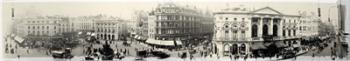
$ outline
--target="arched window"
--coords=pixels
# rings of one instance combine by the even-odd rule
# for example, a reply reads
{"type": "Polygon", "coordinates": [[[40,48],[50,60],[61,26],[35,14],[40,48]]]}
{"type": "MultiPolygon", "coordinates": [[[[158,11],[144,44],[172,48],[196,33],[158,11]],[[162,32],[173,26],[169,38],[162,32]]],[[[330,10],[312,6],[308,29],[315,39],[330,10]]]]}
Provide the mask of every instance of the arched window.
{"type": "Polygon", "coordinates": [[[229,45],[227,44],[225,45],[224,46],[224,50],[225,52],[230,51],[229,45]]]}
{"type": "Polygon", "coordinates": [[[273,25],[273,36],[278,36],[278,26],[277,25],[273,25]]]}
{"type": "Polygon", "coordinates": [[[293,36],[296,36],[296,30],[294,28],[293,32],[293,36]]]}
{"type": "Polygon", "coordinates": [[[288,36],[291,36],[291,30],[288,30],[288,36]]]}
{"type": "Polygon", "coordinates": [[[252,36],[253,37],[257,37],[258,36],[257,32],[258,34],[258,28],[256,24],[252,25],[252,34],[251,32],[252,36]]]}
{"type": "Polygon", "coordinates": [[[285,32],[287,31],[283,30],[282,35],[285,36],[285,32]]]}
{"type": "Polygon", "coordinates": [[[246,49],[246,45],[244,44],[243,44],[239,47],[239,51],[241,54],[245,54],[246,49]]]}
{"type": "Polygon", "coordinates": [[[263,34],[264,36],[268,36],[268,25],[264,24],[263,27],[263,34]]]}
{"type": "Polygon", "coordinates": [[[237,54],[238,50],[237,48],[238,48],[237,44],[233,44],[230,49],[231,50],[231,54],[234,54],[232,55],[237,54]]]}

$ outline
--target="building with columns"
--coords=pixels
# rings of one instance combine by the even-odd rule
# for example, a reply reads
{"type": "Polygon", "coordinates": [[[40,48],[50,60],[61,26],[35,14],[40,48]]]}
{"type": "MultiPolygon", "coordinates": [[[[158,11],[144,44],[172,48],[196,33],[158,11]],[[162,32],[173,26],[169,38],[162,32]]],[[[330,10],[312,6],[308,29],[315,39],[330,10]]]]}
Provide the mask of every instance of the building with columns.
{"type": "Polygon", "coordinates": [[[122,19],[115,17],[110,17],[103,15],[98,15],[96,16],[86,16],[74,17],[54,16],[42,16],[36,17],[18,18],[14,19],[17,23],[15,27],[16,31],[14,32],[18,35],[22,37],[30,38],[47,39],[51,38],[56,35],[64,33],[75,32],[90,32],[95,33],[97,38],[99,39],[106,40],[118,40],[118,37],[122,35],[126,35],[127,33],[127,29],[125,24],[124,24],[122,19]]]}
{"type": "Polygon", "coordinates": [[[38,16],[36,17],[29,17],[17,18],[13,20],[17,23],[15,23],[15,29],[17,29],[13,32],[18,36],[23,37],[27,39],[34,40],[50,40],[52,38],[57,38],[56,34],[57,35],[66,32],[71,32],[70,29],[71,27],[67,24],[69,23],[69,19],[68,17],[60,16],[38,16]]]}
{"type": "Polygon", "coordinates": [[[282,13],[270,7],[265,7],[258,9],[255,10],[243,7],[238,7],[234,8],[227,8],[215,13],[214,14],[215,19],[214,34],[213,40],[216,45],[218,49],[219,55],[225,56],[230,55],[245,55],[255,53],[254,49],[255,50],[263,48],[266,48],[264,44],[262,43],[267,42],[282,43],[290,46],[292,44],[290,43],[296,44],[301,43],[296,40],[301,37],[299,37],[299,26],[301,16],[299,15],[290,15],[282,13]]]}
{"type": "Polygon", "coordinates": [[[90,32],[94,30],[94,19],[95,19],[99,16],[100,16],[102,15],[98,15],[96,16],[82,16],[71,18],[71,21],[72,25],[70,25],[74,28],[71,30],[78,31],[90,32]]]}
{"type": "Polygon", "coordinates": [[[100,18],[94,22],[95,33],[97,34],[97,38],[99,39],[108,40],[118,40],[119,33],[119,29],[121,29],[120,25],[121,19],[112,17],[102,17],[100,18]]]}
{"type": "Polygon", "coordinates": [[[64,27],[66,22],[68,22],[68,18],[67,17],[53,16],[48,16],[44,17],[34,17],[22,18],[18,18],[14,20],[20,22],[16,25],[20,27],[17,28],[18,31],[15,33],[20,33],[17,35],[25,36],[23,35],[38,36],[52,36],[58,33],[61,33],[67,30],[65,29],[68,27],[64,27]]]}

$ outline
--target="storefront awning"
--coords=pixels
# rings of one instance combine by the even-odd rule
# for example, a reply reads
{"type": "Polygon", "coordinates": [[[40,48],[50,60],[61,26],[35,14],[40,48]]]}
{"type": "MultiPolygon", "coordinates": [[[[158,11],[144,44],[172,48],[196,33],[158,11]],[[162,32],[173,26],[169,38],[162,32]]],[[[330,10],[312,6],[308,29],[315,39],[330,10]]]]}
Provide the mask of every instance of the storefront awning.
{"type": "Polygon", "coordinates": [[[255,42],[252,46],[251,44],[251,48],[254,50],[259,49],[266,49],[266,47],[262,42],[258,43],[260,42],[256,43],[255,42]]]}
{"type": "Polygon", "coordinates": [[[18,36],[17,35],[14,39],[18,42],[21,43],[25,40],[24,39],[18,36]]]}
{"type": "Polygon", "coordinates": [[[146,43],[157,45],[169,46],[182,45],[182,42],[180,41],[164,40],[159,40],[151,39],[147,39],[146,43]],[[175,43],[176,43],[176,44],[175,45],[175,43]]]}

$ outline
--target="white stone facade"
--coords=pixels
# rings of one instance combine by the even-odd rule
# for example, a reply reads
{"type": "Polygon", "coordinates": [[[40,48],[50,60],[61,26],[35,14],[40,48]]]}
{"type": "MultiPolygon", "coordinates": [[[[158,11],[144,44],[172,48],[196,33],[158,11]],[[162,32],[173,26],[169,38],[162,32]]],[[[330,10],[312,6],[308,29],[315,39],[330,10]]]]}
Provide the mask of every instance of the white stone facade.
{"type": "Polygon", "coordinates": [[[96,15],[98,16],[91,16],[73,17],[75,18],[70,17],[54,16],[40,17],[22,18],[18,18],[14,20],[19,23],[17,24],[16,25],[16,34],[22,36],[22,37],[33,36],[46,36],[50,37],[59,34],[69,32],[92,32],[96,33],[96,37],[99,39],[110,40],[118,40],[119,33],[125,34],[126,33],[126,25],[120,25],[118,24],[122,24],[123,20],[120,19],[115,17],[109,17],[101,15],[96,15]]]}
{"type": "MultiPolygon", "coordinates": [[[[259,9],[253,10],[246,8],[231,8],[223,9],[222,11],[216,12],[214,14],[215,19],[214,34],[214,38],[213,40],[217,47],[219,52],[219,55],[230,55],[229,53],[233,50],[240,52],[235,55],[239,55],[252,54],[251,49],[254,49],[255,47],[259,47],[259,45],[254,45],[265,41],[281,41],[295,39],[299,38],[302,36],[310,36],[317,35],[317,23],[315,19],[315,18],[306,17],[302,17],[299,15],[292,15],[284,14],[270,7],[264,7],[259,9]],[[309,29],[314,29],[312,30],[300,29],[300,27],[306,27],[309,29]]],[[[287,43],[291,43],[290,41],[288,42],[284,42],[287,43]]],[[[299,43],[301,42],[296,42],[299,43]]]]}

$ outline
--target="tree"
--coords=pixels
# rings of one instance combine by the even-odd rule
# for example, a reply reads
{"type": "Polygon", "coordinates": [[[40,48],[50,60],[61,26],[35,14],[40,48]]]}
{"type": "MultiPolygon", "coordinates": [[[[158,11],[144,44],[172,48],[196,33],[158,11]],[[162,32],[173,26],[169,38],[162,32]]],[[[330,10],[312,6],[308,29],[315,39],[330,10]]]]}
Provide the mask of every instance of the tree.
{"type": "Polygon", "coordinates": [[[49,49],[54,49],[55,50],[65,48],[72,48],[76,47],[79,43],[79,41],[78,41],[76,36],[77,34],[73,32],[67,32],[69,33],[64,33],[57,35],[52,36],[56,38],[52,38],[52,40],[50,40],[50,43],[51,45],[49,49]]]}

